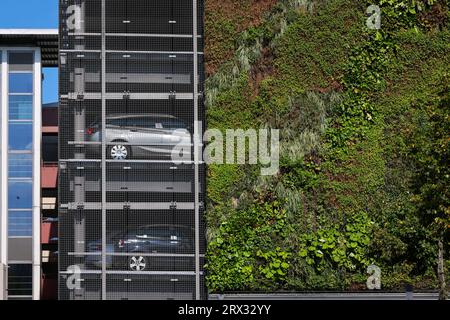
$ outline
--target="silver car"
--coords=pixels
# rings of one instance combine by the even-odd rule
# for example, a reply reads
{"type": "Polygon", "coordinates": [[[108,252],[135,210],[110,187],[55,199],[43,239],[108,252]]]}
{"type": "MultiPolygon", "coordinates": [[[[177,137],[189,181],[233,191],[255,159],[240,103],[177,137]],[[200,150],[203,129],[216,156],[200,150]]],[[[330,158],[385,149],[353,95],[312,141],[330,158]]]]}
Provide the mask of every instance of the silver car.
{"type": "MultiPolygon", "coordinates": [[[[191,153],[191,134],[188,128],[184,122],[174,116],[157,114],[116,114],[107,116],[106,121],[106,131],[107,157],[116,160],[124,160],[132,158],[147,158],[156,156],[161,157],[171,157],[174,152],[178,152],[178,156],[188,157],[191,153]]],[[[101,124],[98,120],[90,126],[86,131],[87,141],[92,142],[101,142],[101,124]]],[[[96,154],[100,154],[101,149],[98,145],[92,144],[88,148],[96,154]]]]}

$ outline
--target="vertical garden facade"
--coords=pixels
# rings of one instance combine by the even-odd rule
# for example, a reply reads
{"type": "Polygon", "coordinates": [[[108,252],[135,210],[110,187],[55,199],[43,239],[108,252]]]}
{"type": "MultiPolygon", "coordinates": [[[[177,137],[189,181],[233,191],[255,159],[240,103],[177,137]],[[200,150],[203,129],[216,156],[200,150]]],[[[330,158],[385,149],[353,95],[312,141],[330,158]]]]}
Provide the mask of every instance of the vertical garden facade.
{"type": "Polygon", "coordinates": [[[204,218],[205,168],[201,156],[202,150],[201,137],[205,128],[203,96],[203,0],[60,0],[60,24],[59,201],[59,299],[205,299],[203,275],[205,244],[204,218]]]}

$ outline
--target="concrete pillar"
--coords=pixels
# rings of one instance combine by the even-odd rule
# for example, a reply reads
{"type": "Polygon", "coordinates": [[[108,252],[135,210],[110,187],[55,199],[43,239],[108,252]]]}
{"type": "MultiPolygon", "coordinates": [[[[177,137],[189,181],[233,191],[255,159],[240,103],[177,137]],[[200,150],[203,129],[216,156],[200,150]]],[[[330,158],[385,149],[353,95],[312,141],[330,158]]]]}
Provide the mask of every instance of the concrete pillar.
{"type": "MultiPolygon", "coordinates": [[[[0,281],[0,300],[7,299],[6,293],[7,285],[7,271],[8,255],[7,251],[8,245],[8,235],[7,225],[8,221],[7,188],[7,172],[4,170],[0,170],[0,265],[2,265],[3,271],[1,274],[3,275],[3,281],[0,281]]],[[[7,168],[8,123],[7,114],[7,93],[8,89],[7,82],[7,51],[0,49],[1,57],[1,65],[0,72],[1,70],[0,111],[0,160],[0,168],[7,168]]]]}
{"type": "Polygon", "coordinates": [[[42,73],[41,54],[40,49],[35,49],[34,78],[34,97],[33,120],[33,182],[33,193],[32,206],[33,218],[32,244],[33,248],[32,255],[32,270],[33,288],[32,292],[33,300],[40,300],[41,276],[41,178],[41,137],[42,98],[42,73]]]}

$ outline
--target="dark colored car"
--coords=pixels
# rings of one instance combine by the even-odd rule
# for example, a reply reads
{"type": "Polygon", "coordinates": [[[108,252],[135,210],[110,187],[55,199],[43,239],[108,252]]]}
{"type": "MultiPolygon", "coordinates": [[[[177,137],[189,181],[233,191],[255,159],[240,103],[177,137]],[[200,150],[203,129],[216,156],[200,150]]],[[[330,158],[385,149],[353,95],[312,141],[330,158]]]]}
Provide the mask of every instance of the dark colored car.
{"type": "MultiPolygon", "coordinates": [[[[124,267],[133,271],[145,271],[151,269],[165,270],[174,267],[174,260],[179,267],[190,268],[193,264],[193,260],[189,255],[194,255],[194,229],[188,227],[176,225],[145,225],[138,228],[116,233],[108,237],[106,250],[107,254],[107,268],[112,269],[118,268],[123,269],[124,267]]],[[[101,239],[88,244],[88,252],[91,254],[86,257],[86,263],[88,267],[101,268],[101,239]]]]}

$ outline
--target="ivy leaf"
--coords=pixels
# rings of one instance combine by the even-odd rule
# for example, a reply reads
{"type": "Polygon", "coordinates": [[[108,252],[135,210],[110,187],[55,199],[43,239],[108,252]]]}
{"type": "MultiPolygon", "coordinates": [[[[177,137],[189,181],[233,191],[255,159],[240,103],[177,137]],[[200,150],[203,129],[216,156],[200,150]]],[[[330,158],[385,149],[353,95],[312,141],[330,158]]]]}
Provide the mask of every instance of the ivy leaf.
{"type": "Polygon", "coordinates": [[[283,270],[279,269],[278,268],[277,273],[280,275],[285,275],[285,272],[283,270]]]}
{"type": "Polygon", "coordinates": [[[378,30],[375,37],[376,42],[377,41],[381,41],[383,39],[382,35],[378,30]]]}

